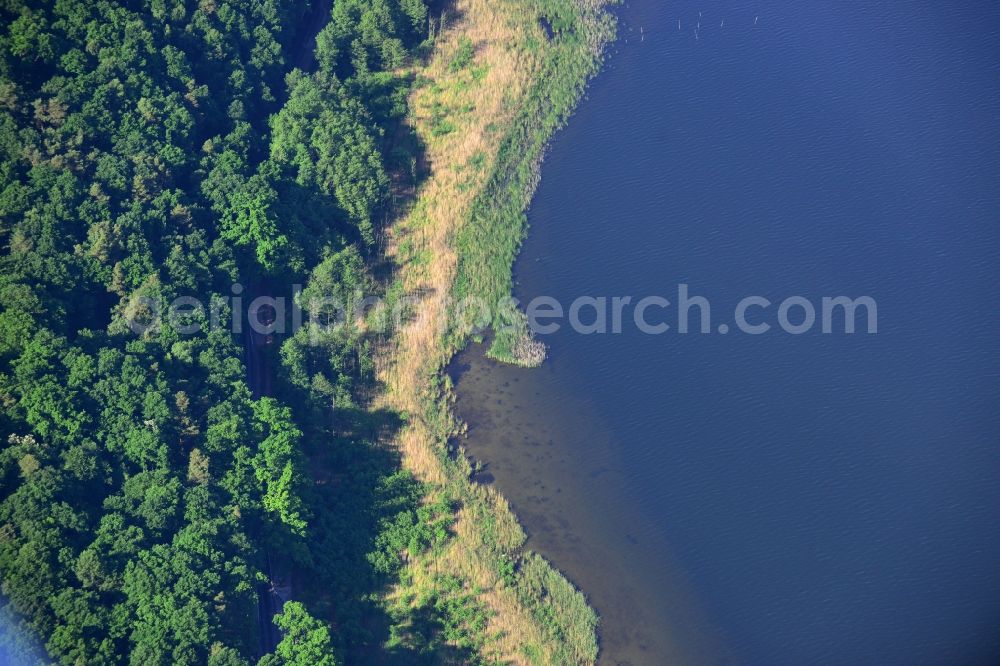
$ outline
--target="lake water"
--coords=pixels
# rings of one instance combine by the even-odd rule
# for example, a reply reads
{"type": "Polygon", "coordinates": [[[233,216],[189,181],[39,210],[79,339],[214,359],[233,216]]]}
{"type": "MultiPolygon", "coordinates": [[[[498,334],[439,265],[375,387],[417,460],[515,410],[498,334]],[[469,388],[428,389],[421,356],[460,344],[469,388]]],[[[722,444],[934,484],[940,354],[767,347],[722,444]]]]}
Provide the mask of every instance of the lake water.
{"type": "MultiPolygon", "coordinates": [[[[515,269],[519,299],[551,295],[567,305],[580,296],[662,296],[676,302],[678,283],[711,301],[712,333],[645,335],[628,324],[620,335],[581,335],[566,327],[546,337],[551,360],[534,372],[496,366],[471,347],[457,359],[458,411],[471,425],[468,447],[523,519],[532,547],[550,558],[586,591],[602,615],[602,655],[605,663],[892,664],[981,664],[1000,662],[1000,109],[1000,4],[994,2],[632,1],[618,8],[622,35],[571,123],[554,139],[529,216],[530,232],[515,269]],[[801,336],[778,331],[777,304],[794,294],[820,306],[822,296],[871,296],[878,304],[878,333],[821,333],[819,324],[801,336]],[[774,306],[749,310],[748,319],[774,326],[764,335],[737,332],[733,308],[748,295],[766,296],[774,306]]],[[[676,314],[653,307],[648,318],[676,324],[676,314]]]]}

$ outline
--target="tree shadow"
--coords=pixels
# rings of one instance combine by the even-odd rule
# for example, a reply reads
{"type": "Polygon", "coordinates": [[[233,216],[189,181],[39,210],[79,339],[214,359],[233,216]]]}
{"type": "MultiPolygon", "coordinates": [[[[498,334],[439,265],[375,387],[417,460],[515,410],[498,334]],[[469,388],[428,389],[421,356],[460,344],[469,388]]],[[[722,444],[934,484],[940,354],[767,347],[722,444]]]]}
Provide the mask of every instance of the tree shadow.
{"type": "Polygon", "coordinates": [[[394,666],[407,666],[411,664],[438,665],[465,665],[476,662],[476,654],[472,649],[459,647],[445,643],[441,638],[447,629],[440,618],[439,611],[429,602],[415,608],[409,615],[405,638],[386,651],[384,663],[394,666]]]}
{"type": "MultiPolygon", "coordinates": [[[[330,623],[334,640],[345,664],[466,664],[476,662],[475,650],[452,644],[442,609],[431,599],[390,611],[384,599],[399,579],[412,545],[397,543],[396,532],[420,521],[416,514],[425,499],[427,489],[402,467],[400,452],[392,445],[405,423],[405,416],[391,410],[373,409],[365,400],[379,389],[372,379],[358,380],[351,389],[357,406],[332,408],[329,401],[288,380],[278,352],[282,340],[276,340],[269,352],[277,396],[294,411],[296,424],[302,429],[308,487],[309,528],[307,537],[308,559],[291,570],[294,598],[304,603],[311,614],[330,623]]],[[[389,184],[387,200],[376,214],[376,245],[368,250],[369,269],[378,283],[389,286],[398,274],[399,266],[384,257],[388,230],[408,214],[430,172],[426,148],[408,118],[407,108],[399,106],[417,81],[411,76],[373,77],[359,83],[374,123],[383,129],[380,147],[389,184]]],[[[362,245],[354,230],[341,223],[343,213],[311,187],[284,181],[282,215],[298,233],[304,265],[312,265],[327,246],[339,243],[362,245]]],[[[443,18],[449,26],[462,18],[451,0],[428,2],[432,20],[439,30],[443,18]]],[[[303,277],[290,272],[279,279],[289,287],[303,277]]],[[[316,17],[328,11],[328,2],[319,2],[316,17]]],[[[420,62],[431,56],[428,49],[413,56],[420,62]]],[[[425,292],[409,294],[420,299],[431,295],[425,292]]],[[[300,52],[303,67],[312,65],[304,55],[300,52]]],[[[374,335],[367,343],[380,344],[374,335]]],[[[337,376],[328,377],[336,385],[337,376]]]]}
{"type": "Polygon", "coordinates": [[[385,443],[391,441],[405,423],[398,413],[386,410],[371,411],[358,408],[338,412],[336,433],[324,429],[312,432],[308,442],[310,475],[313,483],[309,499],[312,516],[310,533],[312,565],[295,571],[296,598],[306,604],[311,613],[331,623],[339,650],[348,664],[466,664],[475,661],[475,652],[449,645],[444,636],[446,627],[432,600],[394,615],[380,601],[397,581],[407,556],[391,536],[396,525],[413,522],[425,494],[424,486],[402,469],[399,452],[385,443]]]}

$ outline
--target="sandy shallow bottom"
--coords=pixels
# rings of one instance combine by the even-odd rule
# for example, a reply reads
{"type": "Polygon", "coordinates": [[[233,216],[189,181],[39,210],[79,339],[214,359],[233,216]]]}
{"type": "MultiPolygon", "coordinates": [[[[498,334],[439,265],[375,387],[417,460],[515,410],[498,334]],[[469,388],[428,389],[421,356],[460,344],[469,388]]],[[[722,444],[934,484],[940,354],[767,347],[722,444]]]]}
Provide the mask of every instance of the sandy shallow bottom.
{"type": "Polygon", "coordinates": [[[584,591],[600,615],[601,664],[716,664],[729,659],[675,565],[665,542],[629,499],[629,490],[620,471],[619,450],[611,433],[600,423],[585,398],[570,397],[549,364],[533,371],[501,365],[484,357],[482,346],[472,346],[457,357],[449,370],[457,385],[457,415],[470,426],[466,446],[468,454],[483,465],[478,480],[493,484],[508,499],[529,535],[528,546],[549,559],[584,591]],[[638,574],[652,570],[659,573],[653,580],[638,574]]]}

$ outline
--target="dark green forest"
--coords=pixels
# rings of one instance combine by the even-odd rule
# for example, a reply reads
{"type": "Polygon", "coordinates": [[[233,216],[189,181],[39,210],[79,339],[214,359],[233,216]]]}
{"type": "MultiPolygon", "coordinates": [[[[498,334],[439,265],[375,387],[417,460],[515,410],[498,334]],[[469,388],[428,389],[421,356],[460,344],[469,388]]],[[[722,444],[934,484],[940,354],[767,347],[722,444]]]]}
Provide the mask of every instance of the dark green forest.
{"type": "MultiPolygon", "coordinates": [[[[424,490],[377,441],[398,419],[363,406],[372,388],[372,339],[351,325],[309,337],[307,330],[263,345],[227,326],[209,326],[208,312],[200,311],[135,332],[129,323],[184,295],[213,305],[225,319],[256,295],[290,295],[290,285],[303,284],[307,294],[346,294],[375,287],[381,234],[395,189],[412,186],[420,151],[402,124],[410,82],[401,67],[427,47],[429,8],[418,0],[178,0],[5,0],[0,6],[0,440],[0,575],[9,653],[64,664],[328,664],[363,661],[386,643],[390,621],[372,600],[401,567],[401,551],[429,549],[444,536],[451,513],[449,506],[421,506],[424,490]],[[268,588],[278,579],[310,593],[280,613],[268,588]],[[191,322],[203,324],[197,334],[182,331],[191,322]]],[[[410,651],[379,655],[381,662],[428,660],[441,640],[430,617],[410,651]]]]}

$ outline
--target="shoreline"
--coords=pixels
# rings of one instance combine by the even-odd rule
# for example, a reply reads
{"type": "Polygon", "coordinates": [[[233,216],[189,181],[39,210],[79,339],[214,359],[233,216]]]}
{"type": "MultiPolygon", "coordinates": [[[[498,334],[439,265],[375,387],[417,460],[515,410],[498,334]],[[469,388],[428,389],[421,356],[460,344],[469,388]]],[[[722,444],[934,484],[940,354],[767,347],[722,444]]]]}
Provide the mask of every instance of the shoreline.
{"type": "Polygon", "coordinates": [[[430,64],[420,72],[425,79],[412,96],[414,128],[426,145],[431,172],[409,213],[390,230],[389,258],[401,268],[393,286],[399,293],[422,294],[421,316],[401,327],[380,360],[379,376],[387,388],[378,405],[407,415],[407,424],[397,440],[406,467],[429,487],[427,502],[446,500],[459,507],[451,538],[440,551],[411,559],[387,604],[405,606],[442,585],[442,570],[457,577],[486,617],[476,647],[484,660],[523,663],[593,663],[597,656],[597,617],[581,593],[540,556],[523,547],[527,537],[505,499],[492,488],[471,481],[473,471],[463,449],[455,442],[463,431],[452,412],[454,397],[445,366],[470,338],[471,328],[463,324],[445,329],[448,296],[474,295],[490,299],[510,294],[512,262],[523,234],[524,211],[537,184],[538,167],[551,134],[564,123],[603,59],[604,49],[615,30],[604,1],[553,0],[537,3],[464,0],[453,6],[459,21],[441,32],[430,64]],[[470,43],[475,54],[466,67],[455,67],[457,52],[470,43]],[[560,27],[552,41],[546,37],[541,17],[560,27]]]}
{"type": "Polygon", "coordinates": [[[448,366],[456,386],[456,413],[469,428],[466,447],[481,472],[475,477],[492,486],[509,501],[527,533],[527,546],[558,565],[561,572],[587,593],[588,602],[601,617],[599,663],[723,663],[728,653],[671,545],[632,494],[621,455],[623,444],[600,416],[599,406],[584,393],[574,391],[558,349],[542,369],[527,370],[496,362],[486,355],[485,345],[470,345],[448,366]]]}

